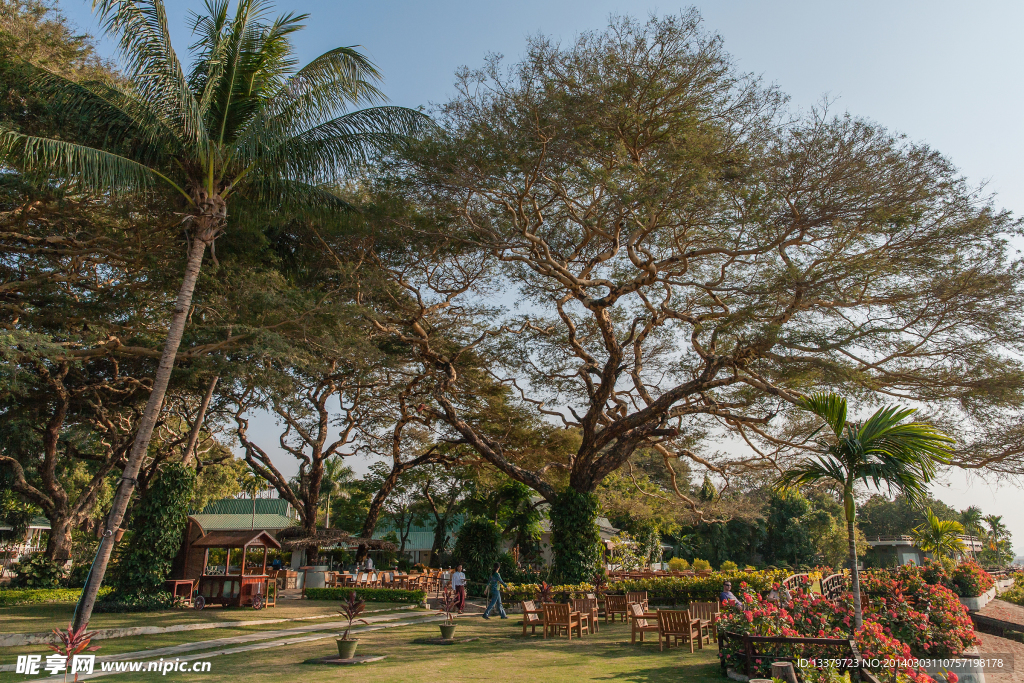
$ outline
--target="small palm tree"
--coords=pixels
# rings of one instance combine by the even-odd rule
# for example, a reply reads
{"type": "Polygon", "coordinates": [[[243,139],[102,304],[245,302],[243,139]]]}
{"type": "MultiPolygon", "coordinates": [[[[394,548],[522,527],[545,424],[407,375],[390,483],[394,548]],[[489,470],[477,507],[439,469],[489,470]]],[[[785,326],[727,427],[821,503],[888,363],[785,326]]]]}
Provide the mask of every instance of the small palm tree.
{"type": "Polygon", "coordinates": [[[970,506],[966,509],[960,511],[959,518],[959,522],[963,525],[965,533],[968,535],[971,546],[971,552],[972,558],[977,559],[974,544],[975,537],[980,536],[983,531],[981,524],[983,520],[982,510],[976,506],[970,506]]]}
{"type": "Polygon", "coordinates": [[[847,424],[847,401],[834,393],[818,393],[801,399],[800,406],[820,417],[831,431],[830,438],[819,440],[820,451],[815,459],[805,459],[784,473],[779,482],[781,489],[831,480],[842,493],[846,521],[855,615],[855,629],[861,629],[863,621],[855,533],[856,506],[854,496],[855,485],[860,482],[878,489],[885,485],[890,492],[902,493],[912,500],[923,500],[927,492],[927,484],[934,477],[937,465],[946,462],[953,440],[937,429],[924,423],[903,421],[915,410],[896,407],[883,407],[861,424],[847,424]]]}
{"type": "Polygon", "coordinates": [[[39,81],[61,110],[93,121],[110,132],[103,149],[0,129],[0,159],[16,168],[41,173],[97,195],[134,195],[164,189],[178,201],[190,241],[187,262],[147,405],[141,419],[78,612],[77,626],[88,621],[113,547],[112,530],[120,526],[158,418],[189,312],[204,253],[229,226],[229,204],[253,214],[326,215],[351,208],[329,188],[337,184],[343,173],[400,142],[424,125],[425,116],[410,109],[380,106],[350,111],[357,104],[382,102],[383,96],[374,84],[381,78],[373,64],[354,48],[339,46],[298,69],[291,40],[308,15],[289,13],[270,20],[267,0],[238,0],[232,17],[229,0],[206,0],[205,13],[192,16],[191,27],[196,38],[187,75],[172,45],[162,0],[94,0],[106,33],[117,41],[124,70],[124,81],[77,82],[39,67],[39,81]]]}
{"type": "Polygon", "coordinates": [[[913,534],[916,543],[921,550],[931,553],[937,558],[951,557],[955,558],[964,554],[966,546],[960,537],[964,532],[964,527],[960,522],[949,520],[940,520],[931,509],[926,508],[926,522],[914,529],[913,534]]]}
{"type": "Polygon", "coordinates": [[[351,467],[345,465],[342,457],[336,455],[327,459],[324,463],[324,470],[321,485],[321,497],[325,505],[325,516],[324,525],[325,529],[330,527],[331,499],[341,499],[346,500],[350,498],[349,488],[353,483],[355,476],[351,467]]]}

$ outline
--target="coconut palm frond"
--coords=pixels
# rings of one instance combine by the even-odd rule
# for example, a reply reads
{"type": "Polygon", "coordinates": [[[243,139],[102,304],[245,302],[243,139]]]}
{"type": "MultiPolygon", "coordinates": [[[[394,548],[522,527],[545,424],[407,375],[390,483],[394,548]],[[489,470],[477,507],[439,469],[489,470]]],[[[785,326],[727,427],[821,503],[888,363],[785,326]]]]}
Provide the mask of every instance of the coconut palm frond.
{"type": "Polygon", "coordinates": [[[182,142],[189,146],[202,143],[207,133],[201,112],[171,43],[166,14],[162,0],[96,0],[95,6],[105,32],[117,41],[122,56],[127,77],[134,85],[140,97],[159,113],[161,119],[169,122],[182,142]]]}
{"type": "Polygon", "coordinates": [[[842,434],[846,424],[847,414],[847,401],[837,394],[821,392],[805,397],[800,401],[800,406],[806,410],[813,413],[824,420],[831,429],[834,435],[838,437],[842,434]]]}

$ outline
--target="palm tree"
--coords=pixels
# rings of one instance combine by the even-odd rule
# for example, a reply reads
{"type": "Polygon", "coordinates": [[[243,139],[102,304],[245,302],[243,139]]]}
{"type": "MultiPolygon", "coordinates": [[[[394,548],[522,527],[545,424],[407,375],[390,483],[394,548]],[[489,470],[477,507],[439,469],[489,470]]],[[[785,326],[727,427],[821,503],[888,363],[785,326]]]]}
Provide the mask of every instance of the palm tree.
{"type": "Polygon", "coordinates": [[[935,557],[940,559],[945,557],[963,555],[966,547],[960,536],[964,533],[964,527],[960,522],[949,520],[940,520],[930,508],[926,508],[926,522],[914,529],[913,534],[916,543],[921,550],[932,553],[935,557]]]}
{"type": "Polygon", "coordinates": [[[860,629],[863,623],[855,531],[856,509],[854,495],[855,485],[859,482],[881,489],[883,484],[892,492],[902,493],[914,501],[923,500],[927,491],[926,485],[934,476],[938,463],[946,462],[952,439],[934,427],[920,422],[903,422],[915,410],[896,407],[883,407],[861,424],[847,422],[847,401],[834,393],[818,393],[800,400],[800,406],[821,418],[831,430],[831,438],[819,441],[820,451],[815,459],[805,459],[784,473],[779,482],[781,488],[831,481],[841,490],[846,521],[855,615],[855,628],[860,629]]]}
{"type": "Polygon", "coordinates": [[[981,524],[983,517],[981,509],[976,506],[970,506],[966,509],[960,511],[959,520],[968,536],[970,541],[972,558],[977,559],[977,557],[974,546],[974,539],[982,533],[982,529],[981,524]]]}
{"type": "Polygon", "coordinates": [[[189,242],[187,262],[150,396],[134,441],[77,614],[76,625],[88,622],[113,546],[113,533],[120,526],[156,423],[190,309],[194,289],[206,249],[228,228],[229,203],[252,211],[325,215],[351,207],[328,189],[346,169],[358,166],[416,131],[426,118],[411,109],[380,106],[350,111],[354,105],[382,102],[377,68],[358,51],[348,47],[334,48],[297,70],[290,39],[308,15],[285,14],[271,21],[267,0],[239,0],[232,17],[228,0],[207,0],[205,13],[193,15],[192,67],[187,76],[171,44],[162,0],[98,0],[94,3],[106,33],[117,41],[124,68],[124,81],[76,82],[40,67],[39,81],[62,110],[95,122],[110,131],[105,149],[89,147],[69,141],[28,136],[12,130],[0,130],[0,155],[11,166],[48,175],[87,192],[130,196],[164,188],[182,205],[189,242]]]}
{"type": "Polygon", "coordinates": [[[325,500],[326,511],[324,525],[325,529],[330,527],[330,518],[331,500],[340,498],[346,500],[350,498],[349,488],[354,480],[354,472],[351,467],[345,465],[342,457],[336,455],[327,459],[324,463],[324,470],[321,482],[321,499],[325,500]]]}

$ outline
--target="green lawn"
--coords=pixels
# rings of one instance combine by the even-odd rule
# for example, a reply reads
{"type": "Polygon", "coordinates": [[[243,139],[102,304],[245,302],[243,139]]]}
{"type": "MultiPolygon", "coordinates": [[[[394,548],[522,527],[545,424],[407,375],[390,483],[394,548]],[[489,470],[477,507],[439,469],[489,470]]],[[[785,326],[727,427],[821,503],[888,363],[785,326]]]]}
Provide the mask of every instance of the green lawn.
{"type": "MultiPolygon", "coordinates": [[[[661,653],[656,643],[630,646],[628,625],[607,625],[601,633],[570,641],[564,637],[546,640],[538,636],[523,638],[515,619],[484,621],[478,617],[460,619],[457,637],[479,637],[478,641],[450,646],[413,643],[417,639],[439,635],[436,623],[378,631],[361,635],[359,654],[387,654],[385,661],[365,665],[342,667],[303,662],[337,652],[333,639],[211,658],[209,674],[175,673],[134,673],[103,677],[112,681],[166,681],[196,679],[207,681],[241,681],[256,683],[278,683],[282,681],[455,681],[518,681],[557,682],[597,681],[706,682],[722,683],[715,645],[690,655],[688,648],[672,648],[661,653]]],[[[0,682],[31,680],[14,674],[0,673],[0,682]]]]}

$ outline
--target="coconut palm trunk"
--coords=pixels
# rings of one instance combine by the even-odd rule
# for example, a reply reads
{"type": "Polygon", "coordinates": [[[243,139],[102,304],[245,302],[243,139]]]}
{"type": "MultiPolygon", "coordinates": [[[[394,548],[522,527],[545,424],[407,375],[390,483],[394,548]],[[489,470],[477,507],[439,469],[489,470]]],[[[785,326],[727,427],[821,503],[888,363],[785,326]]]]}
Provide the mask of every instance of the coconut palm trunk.
{"type": "Polygon", "coordinates": [[[170,379],[177,352],[181,342],[206,246],[206,242],[198,237],[192,241],[185,273],[176,300],[174,310],[150,397],[148,401],[121,480],[113,500],[92,568],[90,572],[76,613],[74,625],[76,629],[88,624],[115,544],[116,532],[121,526],[158,418],[170,379]]]}
{"type": "Polygon", "coordinates": [[[856,534],[855,523],[853,519],[847,518],[847,523],[849,554],[851,569],[852,591],[854,607],[854,626],[856,630],[862,629],[863,621],[862,604],[860,587],[857,550],[856,547],[856,534]]]}

